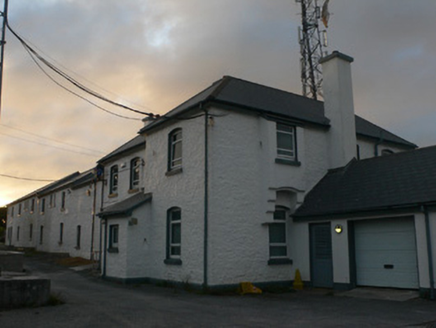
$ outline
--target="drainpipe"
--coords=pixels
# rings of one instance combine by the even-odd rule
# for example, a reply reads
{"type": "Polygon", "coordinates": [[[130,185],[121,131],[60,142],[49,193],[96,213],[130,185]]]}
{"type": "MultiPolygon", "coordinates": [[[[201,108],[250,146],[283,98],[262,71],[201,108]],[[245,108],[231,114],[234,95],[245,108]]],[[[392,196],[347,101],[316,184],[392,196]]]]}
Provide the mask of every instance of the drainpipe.
{"type": "Polygon", "coordinates": [[[423,206],[422,207],[422,212],[424,213],[425,217],[426,237],[427,243],[428,263],[429,267],[430,287],[430,299],[433,300],[435,299],[434,280],[434,272],[433,263],[432,248],[431,239],[430,226],[429,213],[427,207],[423,206]]]}
{"type": "MultiPolygon", "coordinates": [[[[99,268],[101,271],[102,267],[102,220],[103,222],[102,218],[100,218],[100,222],[99,241],[99,268]]],[[[103,210],[104,192],[104,187],[105,181],[104,176],[102,180],[101,178],[101,195],[100,212],[104,211],[103,210]]]]}
{"type": "Polygon", "coordinates": [[[94,236],[95,226],[96,206],[96,195],[97,181],[95,177],[94,182],[94,187],[93,185],[94,193],[93,198],[92,217],[91,237],[90,257],[90,258],[93,262],[94,258],[94,236]]]}
{"type": "Polygon", "coordinates": [[[108,223],[106,218],[105,221],[105,232],[104,237],[103,254],[104,255],[103,268],[102,277],[104,278],[106,275],[106,257],[107,251],[106,253],[107,243],[107,227],[108,223]]]}
{"type": "Polygon", "coordinates": [[[380,134],[379,140],[375,143],[374,148],[374,156],[377,157],[378,157],[378,149],[379,145],[381,145],[383,143],[384,139],[383,135],[383,131],[381,131],[380,134]]]}
{"type": "MultiPolygon", "coordinates": [[[[205,159],[204,162],[204,264],[203,275],[204,273],[203,282],[203,289],[206,290],[208,286],[208,112],[206,108],[205,110],[204,131],[205,135],[204,154],[205,159]]],[[[203,109],[203,104],[200,102],[200,109],[203,109]]]]}

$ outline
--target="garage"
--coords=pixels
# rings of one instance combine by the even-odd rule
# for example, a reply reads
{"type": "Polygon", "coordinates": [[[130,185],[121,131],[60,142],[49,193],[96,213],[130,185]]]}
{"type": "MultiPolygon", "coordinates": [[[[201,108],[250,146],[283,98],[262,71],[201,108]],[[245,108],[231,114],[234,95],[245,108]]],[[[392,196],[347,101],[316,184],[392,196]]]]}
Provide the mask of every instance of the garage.
{"type": "Polygon", "coordinates": [[[381,219],[354,221],[355,256],[356,270],[356,282],[358,286],[391,287],[395,288],[416,289],[419,287],[418,277],[417,258],[414,219],[413,217],[401,217],[397,218],[381,219]]]}

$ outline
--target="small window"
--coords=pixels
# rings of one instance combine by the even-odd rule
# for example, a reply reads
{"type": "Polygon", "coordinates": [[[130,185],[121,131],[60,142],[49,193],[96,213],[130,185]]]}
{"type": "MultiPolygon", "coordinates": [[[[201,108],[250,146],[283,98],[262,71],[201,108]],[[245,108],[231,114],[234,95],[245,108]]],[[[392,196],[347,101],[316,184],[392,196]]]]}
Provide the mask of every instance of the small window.
{"type": "Polygon", "coordinates": [[[167,259],[176,259],[178,264],[180,263],[181,253],[181,209],[176,207],[177,208],[172,208],[168,210],[167,215],[167,259]]]}
{"type": "Polygon", "coordinates": [[[76,249],[80,249],[81,243],[81,226],[79,225],[77,226],[76,239],[76,249]]]}
{"type": "Polygon", "coordinates": [[[65,208],[66,192],[64,191],[62,192],[61,201],[61,210],[64,211],[65,209],[65,208]]]}
{"type": "Polygon", "coordinates": [[[54,208],[55,206],[55,204],[56,194],[51,194],[49,198],[49,206],[50,208],[54,208]]]}
{"type": "Polygon", "coordinates": [[[140,180],[140,171],[141,159],[139,158],[135,158],[131,160],[130,171],[130,189],[133,189],[138,188],[140,180]]]}
{"type": "Polygon", "coordinates": [[[119,232],[119,225],[110,225],[109,230],[109,248],[114,251],[118,248],[119,232]]]}
{"type": "Polygon", "coordinates": [[[176,129],[169,134],[169,150],[168,169],[169,171],[174,169],[179,168],[182,166],[182,130],[180,129],[176,129]]]}
{"type": "Polygon", "coordinates": [[[59,239],[59,244],[62,244],[63,242],[64,226],[64,224],[62,223],[60,223],[59,239]]]}
{"type": "Polygon", "coordinates": [[[10,211],[11,214],[11,217],[15,216],[14,215],[14,208],[12,205],[11,209],[11,213],[10,211]]]}
{"type": "Polygon", "coordinates": [[[296,160],[295,133],[295,127],[283,124],[277,123],[277,157],[280,158],[290,160],[296,160]]]}
{"type": "Polygon", "coordinates": [[[18,225],[17,230],[17,232],[16,239],[18,243],[20,236],[20,228],[18,225]]]}
{"type": "Polygon", "coordinates": [[[31,213],[34,213],[35,207],[35,201],[34,197],[31,201],[31,205],[30,210],[31,213]]]}
{"type": "Polygon", "coordinates": [[[269,224],[269,254],[271,259],[287,258],[287,236],[286,227],[286,210],[278,207],[274,213],[274,223],[269,224]]]}
{"type": "Polygon", "coordinates": [[[45,198],[42,198],[41,201],[40,210],[41,214],[44,214],[45,210],[45,198]]]}
{"type": "Polygon", "coordinates": [[[33,224],[30,224],[29,229],[29,240],[32,241],[33,235],[33,224]]]}
{"type": "Polygon", "coordinates": [[[118,188],[118,167],[119,166],[115,165],[111,167],[110,172],[110,194],[113,194],[117,192],[118,188]]]}
{"type": "Polygon", "coordinates": [[[18,216],[21,216],[22,212],[22,204],[19,204],[18,209],[18,216]]]}

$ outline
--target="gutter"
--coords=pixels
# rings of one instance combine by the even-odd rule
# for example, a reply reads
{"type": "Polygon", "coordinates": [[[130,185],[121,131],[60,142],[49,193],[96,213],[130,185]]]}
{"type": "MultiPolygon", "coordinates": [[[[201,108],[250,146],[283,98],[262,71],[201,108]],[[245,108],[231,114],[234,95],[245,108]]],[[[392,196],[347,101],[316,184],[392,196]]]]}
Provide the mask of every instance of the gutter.
{"type": "MultiPolygon", "coordinates": [[[[208,151],[209,153],[208,144],[208,110],[204,109],[205,114],[204,127],[205,139],[204,137],[205,142],[204,157],[205,157],[204,162],[204,235],[203,268],[203,288],[205,291],[208,287],[208,209],[209,201],[208,196],[209,198],[208,191],[208,174],[209,176],[208,167],[208,151]]],[[[203,109],[203,103],[200,103],[200,109],[203,109]]]]}
{"type": "Polygon", "coordinates": [[[425,216],[426,239],[427,243],[428,264],[429,268],[429,272],[430,292],[430,299],[433,300],[435,299],[434,276],[433,257],[432,252],[431,235],[430,228],[430,224],[428,208],[427,207],[423,205],[421,209],[425,216]]]}

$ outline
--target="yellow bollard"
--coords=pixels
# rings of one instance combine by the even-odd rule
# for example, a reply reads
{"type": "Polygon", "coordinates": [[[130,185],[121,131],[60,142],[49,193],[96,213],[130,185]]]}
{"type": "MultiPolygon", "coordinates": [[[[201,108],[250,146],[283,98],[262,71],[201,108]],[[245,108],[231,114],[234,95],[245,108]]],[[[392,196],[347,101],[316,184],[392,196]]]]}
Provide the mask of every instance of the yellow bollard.
{"type": "Polygon", "coordinates": [[[297,269],[295,274],[295,278],[293,284],[293,288],[296,290],[303,290],[303,286],[304,286],[302,281],[301,276],[299,269],[297,269]]]}

